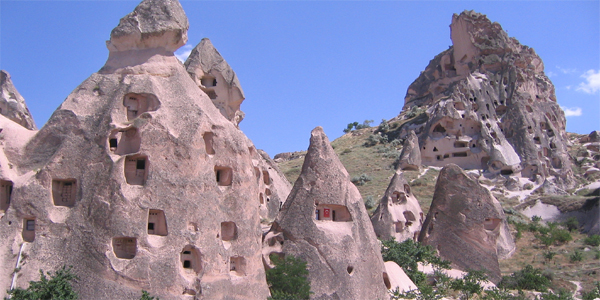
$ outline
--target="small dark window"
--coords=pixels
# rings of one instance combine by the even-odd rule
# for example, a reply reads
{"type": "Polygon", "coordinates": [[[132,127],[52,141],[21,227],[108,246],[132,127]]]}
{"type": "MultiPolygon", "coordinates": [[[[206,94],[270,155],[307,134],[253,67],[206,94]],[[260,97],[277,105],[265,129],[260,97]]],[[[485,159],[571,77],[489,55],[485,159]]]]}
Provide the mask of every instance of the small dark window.
{"type": "Polygon", "coordinates": [[[26,230],[29,231],[34,231],[35,229],[35,220],[26,220],[26,230]]]}
{"type": "Polygon", "coordinates": [[[183,251],[183,254],[191,254],[191,251],[183,251]]]}
{"type": "Polygon", "coordinates": [[[110,148],[117,148],[118,144],[117,139],[113,138],[109,140],[109,144],[110,148]]]}
{"type": "Polygon", "coordinates": [[[145,159],[138,159],[136,165],[136,169],[140,170],[144,170],[145,168],[145,159]]]}
{"type": "Polygon", "coordinates": [[[217,170],[216,175],[216,181],[219,182],[220,180],[220,170],[217,170]]]}
{"type": "MultiPolygon", "coordinates": [[[[191,269],[191,261],[189,260],[184,260],[183,264],[183,268],[189,269],[190,267],[191,269]]],[[[190,252],[188,251],[183,252],[185,253],[183,254],[190,254],[190,252]],[[187,253],[184,252],[189,252],[187,253]]]]}
{"type": "Polygon", "coordinates": [[[154,223],[148,223],[148,230],[154,230],[154,223]]]}
{"type": "Polygon", "coordinates": [[[217,80],[215,79],[217,78],[213,79],[213,81],[212,85],[215,86],[217,85],[217,80]]]}

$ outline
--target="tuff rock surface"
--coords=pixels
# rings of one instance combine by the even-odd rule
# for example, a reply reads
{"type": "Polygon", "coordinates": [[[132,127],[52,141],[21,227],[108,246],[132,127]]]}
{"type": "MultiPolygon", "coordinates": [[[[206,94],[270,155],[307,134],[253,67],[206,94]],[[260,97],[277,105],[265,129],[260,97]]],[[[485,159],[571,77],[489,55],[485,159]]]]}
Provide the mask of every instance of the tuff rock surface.
{"type": "Polygon", "coordinates": [[[450,27],[453,46],[436,56],[416,80],[408,87],[403,110],[422,109],[427,117],[418,117],[404,126],[402,136],[408,135],[408,130],[415,130],[419,137],[423,164],[442,167],[452,162],[466,169],[483,169],[492,174],[519,174],[532,180],[552,178],[553,183],[566,187],[573,185],[573,178],[566,146],[565,121],[564,113],[557,103],[553,85],[545,74],[542,61],[532,48],[520,44],[516,39],[508,37],[499,24],[490,22],[486,16],[472,11],[465,11],[459,15],[454,14],[450,27]]]}
{"type": "Polygon", "coordinates": [[[35,123],[25,103],[24,99],[17,90],[11,80],[10,74],[4,70],[0,70],[0,114],[22,126],[30,130],[37,130],[35,123]]]}
{"type": "Polygon", "coordinates": [[[410,131],[408,135],[405,139],[403,145],[402,151],[398,160],[398,167],[402,170],[420,170],[422,162],[421,155],[418,138],[414,131],[410,131]]]}
{"type": "Polygon", "coordinates": [[[413,194],[408,183],[399,169],[394,175],[385,193],[371,219],[377,237],[384,240],[388,240],[394,237],[396,241],[401,242],[407,239],[412,239],[416,241],[420,232],[424,219],[423,213],[417,199],[413,194]]]}
{"type": "Polygon", "coordinates": [[[248,138],[216,109],[212,102],[190,77],[183,66],[171,53],[186,40],[187,20],[177,1],[145,0],[112,31],[107,64],[79,85],[54,113],[39,132],[30,131],[3,117],[0,121],[3,131],[3,150],[0,156],[3,203],[8,203],[0,223],[1,257],[3,265],[0,284],[0,298],[10,286],[10,272],[17,267],[15,286],[26,287],[30,280],[39,280],[39,270],[52,271],[64,265],[72,267],[79,279],[75,287],[81,299],[139,299],[142,288],[163,299],[265,299],[269,295],[262,262],[260,217],[261,209],[260,196],[270,185],[271,172],[248,138]]]}
{"type": "Polygon", "coordinates": [[[262,150],[258,149],[256,151],[259,156],[258,160],[253,158],[254,169],[259,187],[260,217],[265,220],[269,221],[273,221],[279,213],[291,190],[291,185],[276,163],[271,159],[267,153],[262,150]]]}
{"type": "Polygon", "coordinates": [[[486,271],[491,281],[495,283],[500,282],[501,276],[498,259],[510,256],[515,251],[515,244],[510,234],[504,213],[500,204],[487,189],[483,187],[475,180],[471,178],[457,165],[450,164],[441,170],[436,185],[433,200],[419,236],[419,241],[436,249],[441,257],[452,262],[453,267],[465,271],[470,269],[486,271]]]}
{"type": "Polygon", "coordinates": [[[321,127],[317,127],[311,132],[310,144],[300,175],[274,224],[264,240],[265,248],[264,255],[265,263],[269,266],[269,255],[275,254],[299,257],[307,262],[312,294],[310,299],[387,299],[387,288],[391,287],[381,256],[380,249],[361,197],[355,186],[351,183],[349,175],[336,155],[321,127]]]}
{"type": "Polygon", "coordinates": [[[185,63],[186,70],[199,87],[205,92],[225,117],[237,126],[243,119],[245,114],[240,110],[240,106],[245,97],[238,78],[233,70],[216,49],[208,38],[204,38],[192,51],[185,63]]]}

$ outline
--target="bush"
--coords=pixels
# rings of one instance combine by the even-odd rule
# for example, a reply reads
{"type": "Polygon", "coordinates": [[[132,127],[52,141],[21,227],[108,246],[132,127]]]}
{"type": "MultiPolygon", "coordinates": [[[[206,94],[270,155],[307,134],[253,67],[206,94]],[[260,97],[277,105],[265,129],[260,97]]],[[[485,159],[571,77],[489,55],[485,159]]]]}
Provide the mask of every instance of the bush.
{"type": "Polygon", "coordinates": [[[551,232],[551,235],[554,240],[562,244],[572,240],[573,239],[570,232],[568,230],[562,229],[556,229],[551,232]]]}
{"type": "Polygon", "coordinates": [[[161,300],[157,297],[151,297],[149,293],[147,291],[143,290],[142,291],[142,295],[140,299],[141,300],[161,300]]]}
{"type": "Polygon", "coordinates": [[[555,295],[555,293],[547,292],[543,293],[537,297],[536,298],[536,299],[543,300],[574,300],[574,299],[569,291],[565,289],[561,288],[555,295]]]}
{"type": "Polygon", "coordinates": [[[480,295],[483,290],[481,283],[487,280],[487,277],[483,271],[469,270],[468,269],[468,273],[462,278],[454,280],[450,285],[452,289],[461,293],[461,299],[469,299],[473,295],[480,295]]]}
{"type": "Polygon", "coordinates": [[[52,299],[71,300],[78,299],[78,295],[71,286],[71,281],[75,281],[79,278],[71,272],[72,267],[67,268],[64,266],[52,274],[48,271],[47,274],[51,278],[49,279],[45,276],[42,270],[40,270],[40,281],[30,281],[27,289],[17,288],[6,292],[10,299],[27,300],[52,299]]]}
{"type": "Polygon", "coordinates": [[[367,196],[365,202],[364,202],[366,209],[371,209],[371,208],[375,207],[376,204],[374,199],[373,196],[367,196]]]}
{"type": "Polygon", "coordinates": [[[310,295],[310,283],[307,278],[309,273],[306,267],[307,263],[288,254],[285,258],[280,258],[279,256],[273,255],[271,259],[275,267],[266,271],[266,278],[272,295],[270,299],[277,300],[286,300],[309,299],[310,295]]]}
{"type": "Polygon", "coordinates": [[[361,186],[372,180],[372,178],[366,174],[364,173],[359,176],[356,176],[352,177],[351,182],[356,185],[359,186],[361,186]]]}
{"type": "Polygon", "coordinates": [[[386,119],[382,119],[382,120],[378,127],[378,131],[382,132],[386,132],[389,131],[390,127],[389,124],[386,119]]]}
{"type": "Polygon", "coordinates": [[[542,273],[541,269],[537,269],[530,265],[526,265],[521,271],[514,272],[511,276],[504,276],[499,284],[499,287],[514,289],[537,290],[535,291],[543,292],[547,290],[551,282],[549,278],[542,273]]]}
{"type": "Polygon", "coordinates": [[[600,298],[600,281],[596,281],[595,284],[594,288],[591,291],[582,293],[582,300],[593,300],[597,298],[600,298]]]}
{"type": "Polygon", "coordinates": [[[356,129],[360,129],[369,128],[370,126],[374,121],[375,120],[366,120],[361,124],[355,125],[355,126],[356,129]]]}
{"type": "Polygon", "coordinates": [[[575,262],[582,261],[583,259],[583,253],[580,251],[579,250],[575,250],[569,257],[571,262],[575,262]]]}
{"type": "Polygon", "coordinates": [[[553,252],[548,250],[544,252],[544,258],[549,261],[551,261],[554,257],[556,254],[556,252],[553,252]]]}
{"type": "Polygon", "coordinates": [[[577,230],[579,229],[579,225],[578,221],[576,217],[569,217],[565,222],[564,224],[567,229],[572,232],[572,231],[577,230]]]}
{"type": "Polygon", "coordinates": [[[418,270],[418,263],[431,264],[436,268],[441,269],[450,269],[450,262],[442,259],[436,255],[436,253],[431,246],[423,245],[410,239],[406,240],[401,243],[396,242],[394,238],[386,241],[382,241],[382,247],[381,249],[383,261],[394,261],[401,267],[402,267],[409,278],[421,289],[422,285],[426,284],[425,274],[418,270]]]}
{"type": "Polygon", "coordinates": [[[388,139],[386,135],[382,136],[381,134],[371,134],[367,139],[367,140],[363,145],[363,146],[368,147],[374,146],[380,143],[383,144],[387,143],[388,141],[388,139]]]}
{"type": "Polygon", "coordinates": [[[594,235],[589,236],[584,239],[584,244],[592,246],[600,246],[600,235],[598,235],[594,234],[594,235]]]}

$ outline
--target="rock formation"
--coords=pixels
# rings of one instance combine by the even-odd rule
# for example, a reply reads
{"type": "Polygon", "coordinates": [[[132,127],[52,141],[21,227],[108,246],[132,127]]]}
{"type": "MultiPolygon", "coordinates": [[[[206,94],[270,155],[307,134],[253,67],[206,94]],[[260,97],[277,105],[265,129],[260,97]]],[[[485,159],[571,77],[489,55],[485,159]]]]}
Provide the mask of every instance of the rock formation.
{"type": "Polygon", "coordinates": [[[384,265],[389,277],[391,287],[390,290],[395,291],[397,288],[400,293],[402,293],[416,290],[417,287],[399,265],[392,261],[388,261],[384,263],[384,265]]]}
{"type": "Polygon", "coordinates": [[[422,162],[421,157],[421,153],[418,138],[414,131],[410,131],[403,144],[402,151],[398,160],[398,167],[402,170],[420,170],[422,162]]]}
{"type": "Polygon", "coordinates": [[[253,158],[254,170],[256,174],[260,192],[259,196],[260,206],[260,217],[268,221],[273,221],[279,213],[291,190],[291,185],[277,165],[264,150],[257,149],[258,159],[253,158]]]}
{"type": "Polygon", "coordinates": [[[0,70],[0,114],[22,126],[30,130],[36,130],[37,128],[26,104],[24,99],[19,93],[12,82],[9,73],[3,70],[0,70]]]}
{"type": "MultiPolygon", "coordinates": [[[[18,143],[8,140],[15,134],[4,132],[4,153],[23,152],[9,171],[1,160],[3,184],[11,179],[10,201],[0,222],[1,253],[3,268],[0,298],[10,286],[9,273],[16,267],[16,286],[23,287],[31,280],[39,280],[39,270],[52,271],[64,265],[72,267],[79,279],[75,287],[82,299],[139,299],[142,288],[163,299],[265,299],[269,295],[261,256],[260,195],[268,185],[256,184],[271,174],[252,161],[261,159],[250,140],[215,108],[211,100],[190,77],[172,52],[186,42],[188,22],[177,0],[144,0],[132,13],[126,16],[112,32],[107,46],[110,52],[106,65],[79,85],[54,113],[45,126],[18,149],[7,152],[7,147],[18,143]]],[[[2,116],[0,124],[6,131],[11,125],[2,116]]]]}
{"type": "Polygon", "coordinates": [[[544,178],[552,178],[557,185],[572,186],[572,173],[566,147],[565,116],[557,103],[553,85],[545,74],[542,61],[532,48],[520,44],[516,39],[508,37],[499,24],[490,22],[486,16],[472,11],[467,11],[452,17],[451,32],[452,46],[435,57],[421,74],[409,87],[405,98],[404,111],[419,107],[426,110],[427,118],[417,118],[403,126],[403,137],[411,130],[415,130],[419,136],[423,165],[444,166],[450,162],[467,169],[484,169],[493,174],[520,174],[535,180],[538,176],[544,178]]]}
{"type": "Polygon", "coordinates": [[[514,251],[515,245],[510,234],[503,210],[499,203],[486,188],[482,187],[477,181],[472,179],[457,165],[450,164],[441,170],[436,184],[433,201],[419,237],[419,241],[436,249],[441,257],[452,262],[453,267],[465,271],[469,269],[482,270],[486,271],[491,281],[496,283],[500,281],[501,276],[498,259],[510,256],[514,251]]]}
{"type": "Polygon", "coordinates": [[[393,177],[385,193],[371,219],[372,224],[378,238],[388,240],[393,237],[399,242],[409,239],[417,240],[419,234],[423,223],[423,213],[416,197],[413,195],[409,186],[401,171],[398,170],[393,177]]]}
{"type": "Polygon", "coordinates": [[[336,155],[321,127],[316,127],[311,134],[310,145],[303,164],[302,171],[280,213],[269,232],[265,237],[265,262],[269,263],[268,255],[276,253],[295,256],[307,261],[313,299],[387,299],[387,288],[391,287],[381,256],[380,249],[361,197],[356,187],[351,183],[349,175],[336,155]]]}
{"type": "Polygon", "coordinates": [[[196,83],[209,97],[225,117],[237,126],[241,122],[244,117],[244,113],[240,110],[240,106],[245,97],[238,79],[235,73],[221,55],[212,44],[208,38],[204,38],[192,51],[184,64],[189,74],[196,83]]]}

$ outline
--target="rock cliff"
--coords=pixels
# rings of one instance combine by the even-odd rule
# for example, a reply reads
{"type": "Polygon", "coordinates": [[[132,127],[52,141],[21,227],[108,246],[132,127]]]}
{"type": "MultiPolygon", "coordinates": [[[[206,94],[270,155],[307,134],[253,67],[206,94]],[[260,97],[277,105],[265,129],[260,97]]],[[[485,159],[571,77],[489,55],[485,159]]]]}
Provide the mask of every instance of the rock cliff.
{"type": "Polygon", "coordinates": [[[386,289],[391,287],[389,276],[385,270],[377,240],[361,197],[355,186],[351,183],[349,175],[335,153],[321,127],[317,127],[311,132],[310,145],[302,169],[301,175],[295,183],[289,196],[270,231],[265,237],[265,262],[269,265],[269,254],[293,255],[307,261],[313,299],[383,299],[388,297],[386,289]]]}
{"type": "Polygon", "coordinates": [[[37,130],[35,123],[25,103],[24,99],[17,90],[13,84],[9,73],[3,70],[0,70],[0,114],[29,130],[37,130]]]}
{"type": "Polygon", "coordinates": [[[436,185],[433,200],[419,237],[419,241],[427,245],[433,246],[441,257],[452,262],[453,266],[464,271],[471,269],[478,270],[485,270],[492,282],[499,283],[501,276],[498,259],[510,256],[515,251],[515,245],[508,229],[508,225],[501,205],[490,193],[475,180],[471,178],[457,165],[450,164],[441,170],[436,185]]]}
{"type": "Polygon", "coordinates": [[[440,167],[452,162],[466,169],[483,169],[493,174],[518,174],[536,181],[551,178],[554,183],[563,186],[572,186],[573,180],[566,146],[565,115],[557,103],[553,85],[545,74],[542,61],[532,48],[522,45],[516,39],[508,37],[499,24],[490,22],[486,16],[472,11],[466,11],[458,15],[454,15],[450,26],[452,46],[435,57],[417,79],[409,86],[405,99],[404,110],[419,108],[425,110],[426,118],[416,118],[404,126],[402,136],[408,135],[408,130],[415,130],[419,136],[423,164],[440,167]]]}
{"type": "MultiPolygon", "coordinates": [[[[17,267],[16,286],[25,287],[29,280],[39,280],[39,270],[52,271],[63,265],[71,266],[79,278],[76,288],[82,299],[139,299],[142,288],[163,299],[266,299],[269,293],[265,278],[261,253],[260,196],[270,184],[268,167],[254,161],[262,159],[248,138],[214,106],[211,100],[190,77],[184,67],[172,53],[186,41],[188,22],[178,1],[144,0],[132,13],[126,16],[112,32],[107,46],[110,52],[105,66],[78,86],[54,113],[44,127],[16,150],[23,155],[8,171],[2,170],[3,182],[12,180],[10,201],[0,222],[1,254],[5,272],[17,267]]],[[[9,289],[10,283],[2,280],[0,294],[9,289]]],[[[0,123],[6,130],[10,121],[3,118],[0,123]]],[[[5,139],[4,153],[12,142],[5,139]]]]}

